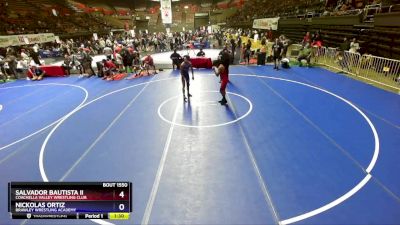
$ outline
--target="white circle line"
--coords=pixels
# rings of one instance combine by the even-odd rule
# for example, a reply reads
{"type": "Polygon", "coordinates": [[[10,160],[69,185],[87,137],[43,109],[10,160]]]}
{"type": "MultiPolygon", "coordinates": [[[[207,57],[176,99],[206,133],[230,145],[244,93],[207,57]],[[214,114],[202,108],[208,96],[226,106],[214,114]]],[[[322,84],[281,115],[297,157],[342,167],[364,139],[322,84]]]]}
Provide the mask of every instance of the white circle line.
{"type": "Polygon", "coordinates": [[[2,111],[3,107],[4,106],[0,104],[0,111],[2,111]]]}
{"type": "MultiPolygon", "coordinates": [[[[317,209],[311,211],[279,222],[281,224],[288,224],[300,221],[310,217],[314,216],[332,208],[340,204],[352,196],[365,186],[371,177],[370,173],[374,167],[378,158],[380,145],[379,144],[379,137],[377,132],[374,126],[368,117],[359,109],[355,105],[349,101],[333,93],[321,88],[297,81],[277,77],[242,74],[230,74],[230,76],[236,76],[253,77],[278,80],[285,81],[298,84],[312,88],[321,91],[337,98],[343,101],[349,105],[362,115],[369,125],[372,131],[374,136],[375,144],[374,154],[370,163],[366,170],[367,174],[365,178],[359,182],[356,186],[346,193],[335,200],[317,209]]],[[[45,148],[49,139],[52,135],[57,127],[62,124],[65,120],[76,112],[88,105],[109,95],[131,88],[148,83],[148,82],[142,83],[130,86],[113,91],[97,98],[83,105],[73,112],[58,122],[58,123],[47,136],[44,143],[43,143],[40,151],[39,162],[40,171],[42,178],[46,178],[47,182],[48,180],[43,167],[43,157],[45,148]]],[[[177,78],[168,78],[154,81],[150,81],[150,82],[155,82],[173,79],[179,79],[177,78]]],[[[101,224],[101,223],[91,220],[94,222],[101,224]]]]}
{"type": "MultiPolygon", "coordinates": [[[[72,111],[60,120],[57,123],[52,129],[46,137],[41,147],[39,155],[39,168],[42,179],[45,182],[49,182],[49,180],[46,174],[44,166],[44,155],[45,149],[49,140],[58,127],[71,116],[82,109],[88,105],[93,103],[107,96],[135,87],[149,83],[151,83],[168,80],[175,79],[179,79],[175,77],[171,78],[169,78],[157,80],[154,80],[137,84],[116,90],[110,92],[94,99],[78,107],[72,111]]],[[[103,225],[115,225],[112,223],[110,223],[106,221],[98,219],[91,219],[92,222],[103,225]]]]}
{"type": "Polygon", "coordinates": [[[374,153],[371,161],[369,165],[365,171],[368,173],[370,173],[374,167],[378,158],[379,153],[380,149],[380,144],[379,137],[377,131],[375,127],[367,115],[351,102],[348,100],[342,97],[324,89],[308,84],[297,81],[282,78],[265,76],[252,75],[242,74],[231,74],[229,75],[238,76],[255,76],[253,77],[272,79],[285,81],[298,84],[312,88],[323,92],[333,96],[341,100],[349,105],[359,113],[367,122],[370,127],[374,137],[375,146],[374,147],[374,153]]]}
{"type": "Polygon", "coordinates": [[[369,165],[365,171],[367,175],[352,189],[333,201],[321,207],[303,214],[290,218],[280,221],[280,224],[284,225],[294,223],[316,215],[328,210],[340,204],[352,196],[364,187],[371,177],[370,174],[376,163],[379,155],[380,149],[380,143],[378,134],[375,127],[369,118],[356,106],[348,100],[342,97],[324,89],[308,84],[297,81],[276,77],[264,76],[244,74],[229,74],[235,76],[242,76],[262,78],[267,79],[271,79],[285,81],[298,84],[312,88],[321,91],[337,98],[341,100],[349,105],[354,109],[366,120],[372,131],[374,138],[375,145],[374,148],[374,153],[369,165]]]}
{"type": "MultiPolygon", "coordinates": [[[[177,123],[166,119],[162,114],[161,112],[161,108],[168,102],[176,98],[179,98],[180,95],[174,96],[162,102],[158,108],[158,114],[161,119],[166,122],[172,125],[183,127],[192,128],[213,128],[217,127],[224,126],[237,122],[248,116],[251,112],[253,108],[251,101],[247,98],[239,94],[230,92],[227,92],[227,94],[235,95],[244,99],[249,104],[249,108],[247,112],[243,115],[239,117],[234,120],[227,122],[218,124],[208,125],[189,125],[177,123]]],[[[201,91],[207,93],[214,92],[219,93],[219,91],[201,91]]]]}
{"type": "MultiPolygon", "coordinates": [[[[3,89],[19,88],[23,87],[34,86],[46,86],[51,85],[66,86],[75,87],[80,89],[85,93],[85,97],[84,98],[81,102],[74,110],[80,107],[84,104],[88,97],[88,91],[84,88],[78,85],[69,84],[53,83],[48,83],[46,84],[40,84],[28,85],[24,85],[9,87],[0,88],[0,90],[3,89]]],[[[0,151],[1,151],[20,142],[25,140],[47,129],[52,126],[58,122],[63,118],[61,117],[55,121],[44,127],[28,135],[9,144],[0,147],[0,151]]],[[[63,116],[63,117],[67,115],[69,114],[67,114],[63,116]]]]}

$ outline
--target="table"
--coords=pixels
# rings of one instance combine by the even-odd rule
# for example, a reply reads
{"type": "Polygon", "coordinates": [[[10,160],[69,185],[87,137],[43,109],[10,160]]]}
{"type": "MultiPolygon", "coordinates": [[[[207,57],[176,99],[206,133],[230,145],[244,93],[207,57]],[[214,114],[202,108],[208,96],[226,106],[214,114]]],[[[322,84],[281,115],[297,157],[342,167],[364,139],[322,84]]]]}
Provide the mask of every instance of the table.
{"type": "Polygon", "coordinates": [[[212,68],[212,62],[211,58],[203,57],[192,57],[194,58],[190,58],[191,63],[194,68],[212,68]]]}
{"type": "MultiPolygon", "coordinates": [[[[39,68],[46,72],[46,76],[55,77],[59,77],[67,75],[62,67],[63,66],[42,65],[44,66],[40,66],[39,68]]],[[[31,78],[32,78],[32,74],[30,70],[27,71],[27,76],[31,78]]]]}

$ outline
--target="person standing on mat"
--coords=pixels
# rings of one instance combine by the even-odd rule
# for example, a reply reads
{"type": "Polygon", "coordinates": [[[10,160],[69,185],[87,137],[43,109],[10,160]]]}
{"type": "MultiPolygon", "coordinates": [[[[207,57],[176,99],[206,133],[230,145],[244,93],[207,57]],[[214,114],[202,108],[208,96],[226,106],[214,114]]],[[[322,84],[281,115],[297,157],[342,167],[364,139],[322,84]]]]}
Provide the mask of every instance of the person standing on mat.
{"type": "Polygon", "coordinates": [[[272,53],[274,64],[274,69],[279,70],[279,66],[281,58],[282,58],[283,50],[283,45],[279,40],[277,37],[275,40],[275,42],[272,46],[272,53]]]}
{"type": "Polygon", "coordinates": [[[182,58],[184,58],[184,61],[181,63],[180,68],[182,84],[182,89],[183,97],[184,101],[187,101],[189,99],[190,102],[190,97],[192,97],[189,90],[190,82],[189,74],[189,70],[191,67],[192,77],[193,81],[194,79],[194,74],[192,65],[190,61],[190,57],[187,55],[186,55],[182,58]],[[187,97],[186,99],[185,92],[185,84],[187,88],[187,97]]]}
{"type": "Polygon", "coordinates": [[[225,105],[227,104],[226,95],[226,87],[229,81],[229,66],[230,58],[229,54],[225,52],[221,56],[218,67],[214,67],[214,71],[216,75],[216,76],[220,76],[221,83],[220,88],[220,92],[222,96],[222,99],[219,101],[221,105],[225,105]]]}
{"type": "Polygon", "coordinates": [[[247,45],[246,43],[245,47],[244,57],[245,63],[246,61],[248,66],[250,64],[251,48],[252,44],[250,38],[247,42],[247,45]]]}

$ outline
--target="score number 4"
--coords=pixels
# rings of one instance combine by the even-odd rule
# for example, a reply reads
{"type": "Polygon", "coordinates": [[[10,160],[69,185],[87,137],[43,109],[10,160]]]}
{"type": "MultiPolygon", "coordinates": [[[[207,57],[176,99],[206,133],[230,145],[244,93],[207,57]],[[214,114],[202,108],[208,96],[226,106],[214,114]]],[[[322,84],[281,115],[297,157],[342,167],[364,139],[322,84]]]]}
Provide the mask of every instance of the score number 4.
{"type": "MultiPolygon", "coordinates": [[[[124,211],[125,209],[125,204],[121,203],[120,203],[118,207],[118,208],[120,211],[124,211]]],[[[124,191],[121,191],[118,196],[122,199],[126,198],[125,197],[125,195],[124,191]]]]}

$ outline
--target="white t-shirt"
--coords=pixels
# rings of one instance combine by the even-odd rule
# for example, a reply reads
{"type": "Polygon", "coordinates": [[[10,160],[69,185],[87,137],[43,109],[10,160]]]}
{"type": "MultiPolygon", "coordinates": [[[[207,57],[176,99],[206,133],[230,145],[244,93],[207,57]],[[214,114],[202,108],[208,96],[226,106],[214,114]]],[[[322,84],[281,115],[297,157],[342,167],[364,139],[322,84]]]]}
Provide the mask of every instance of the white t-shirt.
{"type": "Polygon", "coordinates": [[[24,52],[21,52],[21,58],[24,60],[29,60],[29,56],[24,52]]]}
{"type": "Polygon", "coordinates": [[[99,42],[100,47],[103,48],[105,47],[105,42],[102,38],[99,42]]]}
{"type": "Polygon", "coordinates": [[[358,53],[356,52],[360,49],[359,44],[358,42],[351,42],[350,44],[350,48],[349,52],[354,53],[358,53]]]}
{"type": "Polygon", "coordinates": [[[39,49],[39,47],[36,43],[33,47],[34,52],[36,52],[37,53],[39,49]]]}
{"type": "Polygon", "coordinates": [[[112,49],[110,47],[106,47],[103,49],[103,53],[107,56],[114,54],[113,53],[112,49]]]}
{"type": "Polygon", "coordinates": [[[116,64],[122,64],[122,56],[118,53],[115,54],[116,59],[115,63],[116,61],[116,64]]]}
{"type": "Polygon", "coordinates": [[[254,35],[254,40],[257,41],[259,36],[257,33],[254,35]]]}

